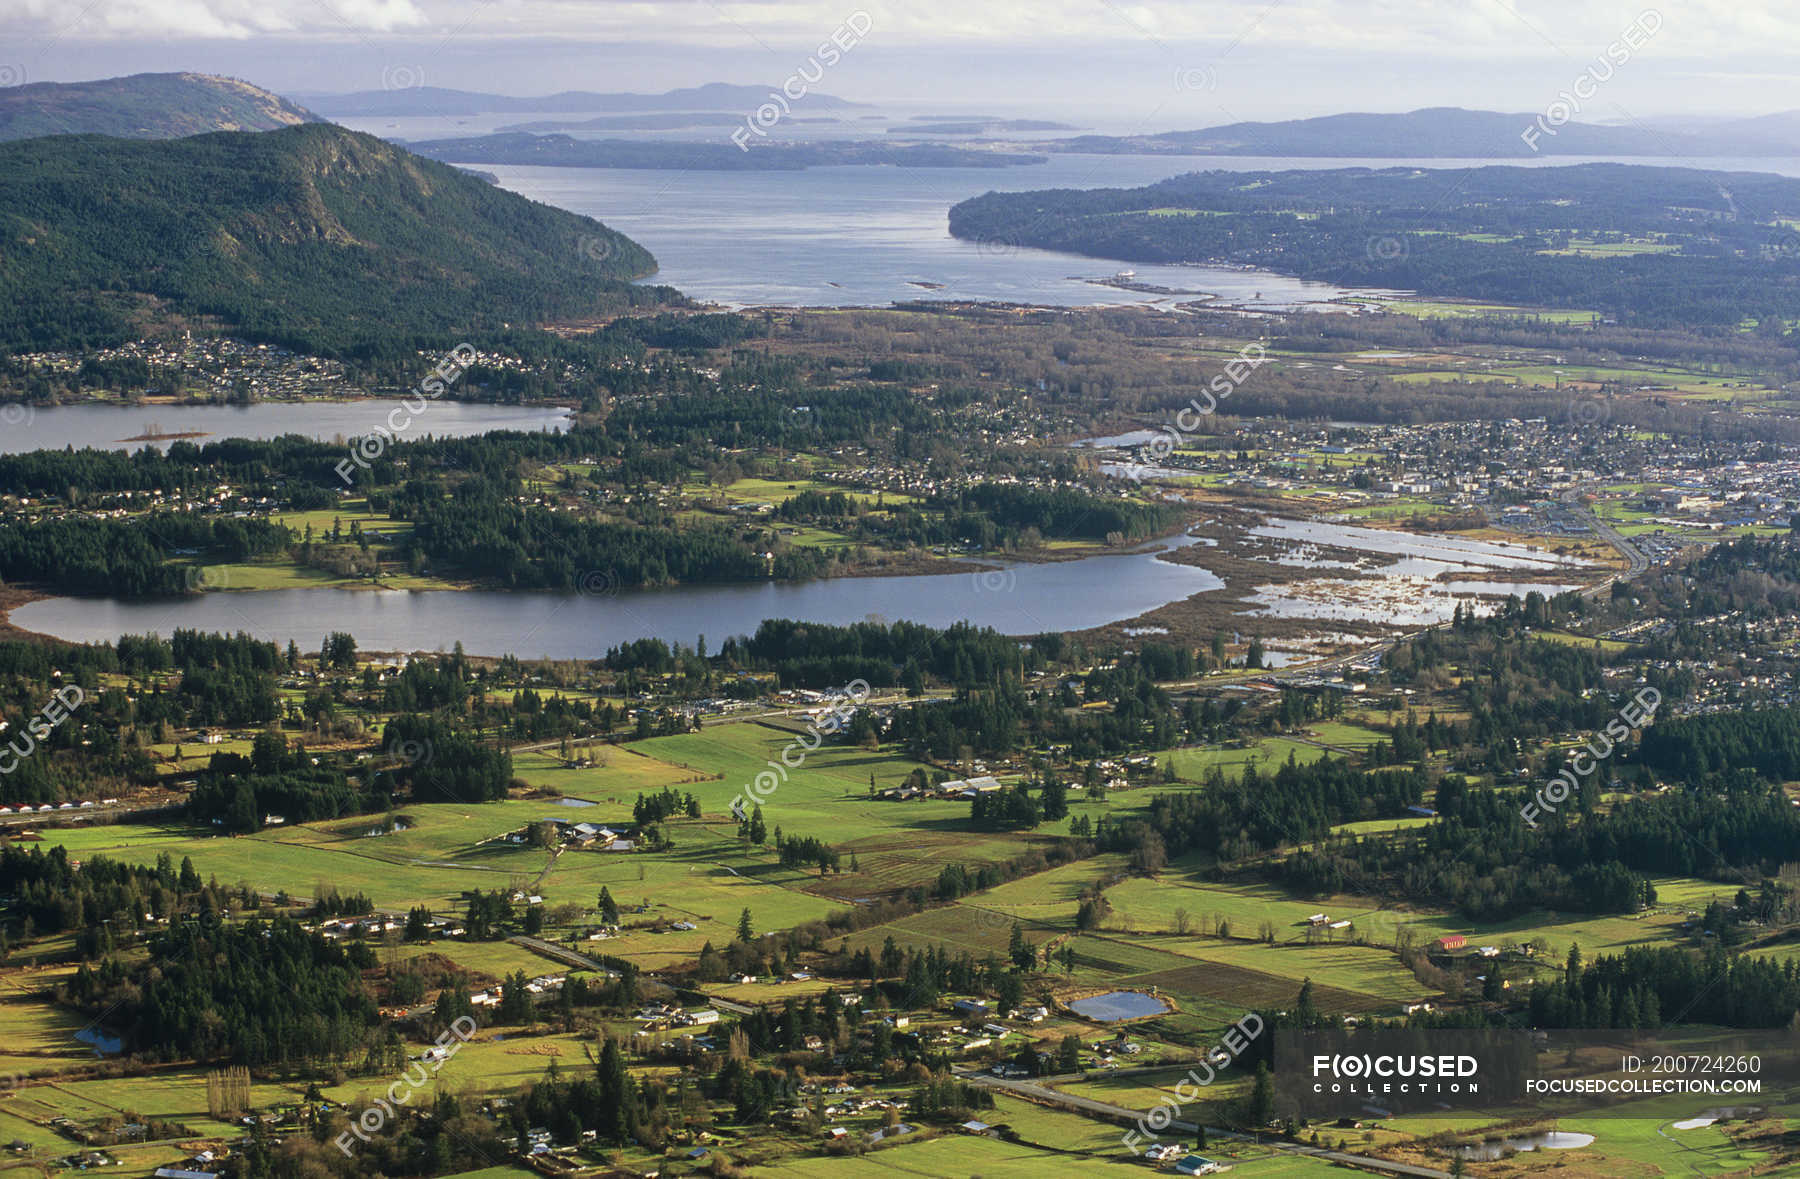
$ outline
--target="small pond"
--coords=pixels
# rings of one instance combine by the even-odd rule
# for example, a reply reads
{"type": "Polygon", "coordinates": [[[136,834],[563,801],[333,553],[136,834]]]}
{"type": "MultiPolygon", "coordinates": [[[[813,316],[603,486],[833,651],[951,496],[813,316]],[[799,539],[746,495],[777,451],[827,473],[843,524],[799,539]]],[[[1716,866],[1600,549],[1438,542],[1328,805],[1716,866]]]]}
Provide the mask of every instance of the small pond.
{"type": "Polygon", "coordinates": [[[1459,1148],[1456,1153],[1462,1158],[1473,1161],[1493,1161],[1501,1159],[1509,1152],[1526,1152],[1536,1150],[1567,1150],[1590,1146],[1596,1141],[1592,1134],[1557,1131],[1550,1131],[1492,1140],[1459,1148]]]}
{"type": "Polygon", "coordinates": [[[1136,991],[1115,991],[1072,1001],[1069,1008],[1081,1016],[1101,1022],[1119,1022],[1168,1013],[1173,1008],[1159,997],[1136,991]]]}

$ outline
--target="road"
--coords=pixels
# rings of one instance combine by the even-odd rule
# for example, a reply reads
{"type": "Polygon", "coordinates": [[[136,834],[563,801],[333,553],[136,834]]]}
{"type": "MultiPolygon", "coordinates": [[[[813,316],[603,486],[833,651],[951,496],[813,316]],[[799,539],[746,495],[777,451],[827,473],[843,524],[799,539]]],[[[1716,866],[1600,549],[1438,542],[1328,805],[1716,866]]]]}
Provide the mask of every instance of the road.
{"type": "MultiPolygon", "coordinates": [[[[1621,576],[1627,579],[1635,577],[1648,569],[1649,561],[1637,548],[1611,526],[1603,521],[1589,509],[1581,508],[1596,534],[1613,545],[1629,561],[1629,570],[1621,576]]],[[[1610,586],[1610,581],[1584,592],[1596,593],[1610,586]]]]}
{"type": "MultiPolygon", "coordinates": [[[[1000,1078],[987,1073],[959,1073],[960,1078],[978,1087],[1004,1090],[1033,1101],[1133,1127],[1148,1116],[1144,1113],[1093,1099],[1062,1093],[1032,1081],[1000,1078]]],[[[1417,1179],[1451,1179],[1448,1171],[1294,1143],[1266,1140],[1266,1144],[1289,1154],[1305,1156],[1331,1163],[1417,1179]]],[[[1200,1128],[1196,1123],[1175,1119],[1168,1124],[1167,1130],[1190,1141],[1200,1128]]],[[[1208,1137],[1243,1138],[1240,1134],[1208,1127],[1208,1137]]],[[[1140,1150],[1155,1143],[1152,1138],[1138,1144],[1140,1150]]],[[[1079,1075],[1073,1075],[1063,1080],[1079,1079],[1079,1075]]]]}
{"type": "Polygon", "coordinates": [[[566,947],[537,938],[521,935],[512,935],[506,940],[563,964],[597,972],[605,976],[615,973],[599,962],[566,947]]]}

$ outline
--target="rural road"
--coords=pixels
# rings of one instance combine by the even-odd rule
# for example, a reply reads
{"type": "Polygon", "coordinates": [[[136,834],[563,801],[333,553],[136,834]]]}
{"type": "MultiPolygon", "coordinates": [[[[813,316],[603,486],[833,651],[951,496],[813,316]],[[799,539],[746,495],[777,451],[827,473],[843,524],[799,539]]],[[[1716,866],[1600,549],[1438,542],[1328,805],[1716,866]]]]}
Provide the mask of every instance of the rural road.
{"type": "Polygon", "coordinates": [[[566,947],[537,938],[521,935],[512,935],[506,940],[563,964],[594,971],[609,978],[614,972],[600,963],[566,947]]]}
{"type": "MultiPolygon", "coordinates": [[[[958,1073],[962,1079],[978,1087],[1004,1090],[1032,1101],[1127,1125],[1134,1125],[1148,1116],[1143,1112],[1088,1098],[1062,1093],[1031,1081],[1001,1078],[987,1073],[958,1073]]],[[[1293,1143],[1270,1141],[1269,1145],[1290,1154],[1301,1155],[1337,1164],[1417,1179],[1449,1179],[1449,1172],[1432,1168],[1293,1143]]],[[[1190,1138],[1199,1131],[1196,1123],[1173,1119],[1166,1129],[1190,1138]]],[[[1224,1138],[1241,1138],[1245,1136],[1208,1127],[1208,1134],[1224,1138]]],[[[1145,1141],[1144,1146],[1153,1145],[1154,1141],[1145,1141]]]]}

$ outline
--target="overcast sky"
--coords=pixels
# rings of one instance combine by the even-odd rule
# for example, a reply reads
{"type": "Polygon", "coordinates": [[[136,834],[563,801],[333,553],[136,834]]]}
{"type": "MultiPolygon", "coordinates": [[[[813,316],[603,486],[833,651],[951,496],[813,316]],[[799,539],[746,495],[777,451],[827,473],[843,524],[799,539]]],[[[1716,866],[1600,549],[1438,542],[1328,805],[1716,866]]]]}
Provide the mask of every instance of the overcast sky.
{"type": "Polygon", "coordinates": [[[869,30],[816,87],[854,99],[1079,115],[1110,130],[1188,128],[1241,119],[1452,105],[1516,111],[1539,111],[1617,45],[1634,21],[1648,29],[1580,117],[1600,121],[1685,115],[1758,114],[1800,106],[1800,21],[1774,0],[1658,0],[1653,4],[1576,0],[1200,0],[1147,4],[1119,0],[933,0],[764,3],[698,0],[0,0],[0,81],[65,81],[144,71],[191,70],[235,75],[284,93],[335,92],[410,83],[528,95],[568,88],[654,91],[711,81],[775,84],[810,62],[820,46],[856,12],[866,13],[869,30]]]}

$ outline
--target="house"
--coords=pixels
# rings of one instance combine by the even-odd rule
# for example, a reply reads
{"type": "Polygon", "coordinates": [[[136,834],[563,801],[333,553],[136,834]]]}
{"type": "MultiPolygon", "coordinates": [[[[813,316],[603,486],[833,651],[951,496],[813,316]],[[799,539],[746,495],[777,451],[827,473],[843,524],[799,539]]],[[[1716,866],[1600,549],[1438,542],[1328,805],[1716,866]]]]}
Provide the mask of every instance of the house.
{"type": "Polygon", "coordinates": [[[961,999],[952,1002],[952,1010],[959,1014],[987,1017],[991,1011],[986,1004],[979,1001],[967,999],[961,999]]]}
{"type": "Polygon", "coordinates": [[[1175,1167],[1179,1173],[1191,1175],[1198,1175],[1218,1173],[1225,1169],[1222,1164],[1198,1155],[1188,1155],[1177,1161],[1175,1167]]]}
{"type": "Polygon", "coordinates": [[[968,1134],[983,1136],[994,1136],[994,1130],[989,1124],[976,1120],[971,1120],[960,1125],[959,1129],[968,1134]]]}
{"type": "Polygon", "coordinates": [[[688,1021],[694,1025],[709,1025],[717,1023],[720,1018],[719,1011],[711,1009],[700,1009],[687,1013],[688,1021]]]}
{"type": "Polygon", "coordinates": [[[1467,939],[1465,935],[1457,934],[1443,935],[1438,940],[1438,948],[1443,951],[1448,952],[1460,951],[1466,947],[1467,939]]]}

